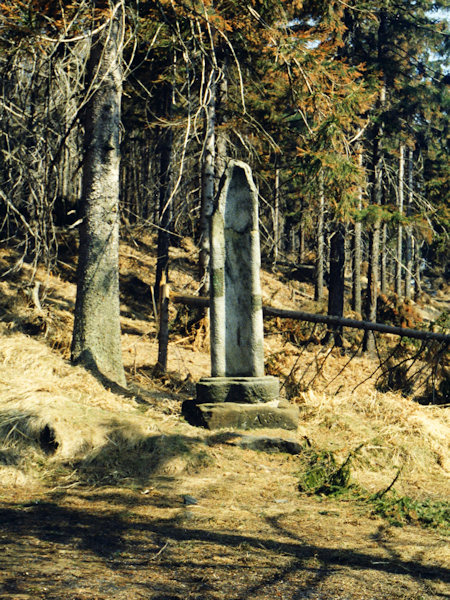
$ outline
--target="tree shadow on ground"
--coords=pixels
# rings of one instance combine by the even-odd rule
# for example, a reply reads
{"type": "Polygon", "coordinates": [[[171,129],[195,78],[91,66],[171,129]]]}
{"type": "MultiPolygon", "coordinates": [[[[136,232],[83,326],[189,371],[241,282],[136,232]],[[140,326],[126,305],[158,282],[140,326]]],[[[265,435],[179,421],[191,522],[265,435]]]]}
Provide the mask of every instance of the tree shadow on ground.
{"type": "MultiPolygon", "coordinates": [[[[138,591],[153,600],[227,598],[231,600],[282,598],[297,600],[304,598],[319,598],[328,578],[350,570],[355,580],[354,596],[333,595],[328,598],[362,598],[367,573],[390,580],[391,576],[412,578],[421,591],[434,582],[450,581],[450,569],[433,567],[414,560],[403,560],[394,554],[377,561],[372,554],[345,548],[333,548],[308,544],[297,535],[281,526],[276,520],[271,522],[268,535],[251,535],[215,530],[175,518],[156,518],[139,516],[116,508],[102,512],[91,507],[87,509],[51,502],[39,502],[26,504],[9,504],[0,509],[4,569],[3,588],[11,593],[26,593],[31,583],[46,587],[46,598],[67,597],[68,589],[82,583],[90,598],[113,598],[127,586],[131,594],[138,591]],[[28,578],[21,578],[25,564],[28,578]],[[47,563],[51,556],[51,570],[47,563]]],[[[379,598],[406,598],[393,588],[390,595],[375,596],[379,598]]],[[[151,496],[146,499],[147,508],[151,508],[153,501],[151,496]]],[[[432,598],[446,598],[447,594],[436,594],[432,598]]],[[[71,595],[74,599],[88,596],[71,595]]]]}

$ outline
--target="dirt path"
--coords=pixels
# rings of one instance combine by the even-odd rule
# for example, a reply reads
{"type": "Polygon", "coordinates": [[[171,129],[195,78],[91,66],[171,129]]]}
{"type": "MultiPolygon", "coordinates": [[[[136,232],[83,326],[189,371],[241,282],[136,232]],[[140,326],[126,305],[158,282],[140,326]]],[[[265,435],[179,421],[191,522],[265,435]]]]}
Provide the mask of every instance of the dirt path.
{"type": "Polygon", "coordinates": [[[148,490],[107,488],[61,493],[21,493],[4,490],[0,507],[0,543],[2,547],[0,585],[0,599],[93,600],[185,600],[313,599],[318,600],[425,600],[449,598],[450,569],[448,540],[435,532],[413,527],[394,528],[351,503],[300,497],[294,506],[288,498],[272,498],[264,492],[251,503],[239,504],[239,490],[232,497],[216,499],[209,481],[195,491],[199,505],[184,505],[179,491],[185,491],[187,482],[161,480],[148,490]]]}

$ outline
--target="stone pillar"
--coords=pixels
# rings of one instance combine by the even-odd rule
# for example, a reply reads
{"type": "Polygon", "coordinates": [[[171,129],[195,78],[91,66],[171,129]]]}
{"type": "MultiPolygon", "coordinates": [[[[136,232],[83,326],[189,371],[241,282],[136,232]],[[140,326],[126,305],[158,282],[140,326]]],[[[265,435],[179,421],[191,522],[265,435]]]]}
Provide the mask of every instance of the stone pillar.
{"type": "Polygon", "coordinates": [[[225,172],[211,218],[211,284],[211,373],[213,377],[224,376],[230,377],[237,376],[259,377],[264,375],[263,334],[263,320],[260,275],[260,252],[258,218],[258,194],[248,165],[238,161],[231,161],[225,172]]]}
{"type": "Polygon", "coordinates": [[[182,411],[191,423],[203,425],[212,429],[223,427],[237,427],[241,429],[268,427],[296,429],[298,419],[298,408],[279,401],[279,379],[264,375],[263,328],[263,318],[260,276],[260,252],[258,214],[258,196],[249,165],[232,159],[225,170],[214,205],[211,218],[210,263],[210,294],[211,377],[201,379],[197,386],[196,400],[184,403],[182,411]]]}

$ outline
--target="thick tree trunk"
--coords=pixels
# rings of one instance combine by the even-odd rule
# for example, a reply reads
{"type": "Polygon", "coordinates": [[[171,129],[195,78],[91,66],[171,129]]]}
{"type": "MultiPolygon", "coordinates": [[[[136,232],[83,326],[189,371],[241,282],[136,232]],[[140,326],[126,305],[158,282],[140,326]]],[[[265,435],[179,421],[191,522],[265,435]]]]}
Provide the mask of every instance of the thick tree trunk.
{"type": "Polygon", "coordinates": [[[84,159],[81,207],[80,246],[77,277],[77,292],[72,347],[72,360],[85,366],[108,381],[122,385],[126,385],[121,351],[119,293],[119,266],[118,261],[119,239],[119,182],[120,160],[119,137],[122,76],[120,63],[122,44],[122,30],[119,18],[115,18],[97,35],[93,37],[87,69],[87,81],[93,84],[95,90],[86,108],[84,116],[84,159]]]}
{"type": "Polygon", "coordinates": [[[315,286],[314,299],[317,301],[323,301],[324,271],[324,254],[325,250],[324,229],[324,215],[325,209],[324,188],[323,177],[322,173],[320,179],[319,200],[318,219],[316,237],[317,240],[316,245],[317,256],[316,260],[315,279],[315,286]]]}

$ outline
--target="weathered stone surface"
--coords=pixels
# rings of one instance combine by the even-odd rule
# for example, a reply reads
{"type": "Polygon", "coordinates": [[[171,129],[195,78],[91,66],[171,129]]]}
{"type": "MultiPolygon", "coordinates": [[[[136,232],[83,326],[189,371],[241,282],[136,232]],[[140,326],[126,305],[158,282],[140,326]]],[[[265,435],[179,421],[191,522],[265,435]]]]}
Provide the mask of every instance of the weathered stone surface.
{"type": "Polygon", "coordinates": [[[288,439],[265,435],[259,435],[245,434],[227,431],[211,435],[207,442],[212,445],[217,444],[223,444],[242,447],[240,448],[269,452],[276,452],[276,451],[288,453],[294,455],[300,454],[304,450],[305,446],[292,439],[288,439]]]}
{"type": "Polygon", "coordinates": [[[202,379],[197,385],[196,400],[183,403],[183,413],[190,423],[214,429],[227,427],[249,429],[261,427],[278,427],[293,429],[297,428],[298,408],[279,406],[279,380],[273,377],[264,377],[263,324],[262,299],[260,277],[260,253],[258,207],[258,194],[249,165],[232,159],[226,168],[210,217],[210,321],[211,377],[202,379]]]}
{"type": "Polygon", "coordinates": [[[299,443],[292,440],[288,440],[278,437],[245,435],[240,438],[239,445],[240,447],[254,450],[270,452],[276,451],[288,453],[293,455],[300,454],[303,448],[299,443]]]}
{"type": "Polygon", "coordinates": [[[207,403],[234,402],[248,404],[254,404],[272,402],[278,399],[279,395],[279,381],[276,377],[266,376],[264,377],[214,377],[202,378],[197,384],[196,402],[200,404],[207,403]]]}
{"type": "Polygon", "coordinates": [[[263,330],[263,319],[260,277],[260,252],[258,214],[258,194],[249,165],[240,161],[231,160],[222,179],[220,189],[214,205],[210,226],[210,240],[211,252],[210,259],[211,281],[210,323],[211,339],[211,372],[214,377],[231,376],[252,376],[259,377],[264,375],[263,330]]]}
{"type": "Polygon", "coordinates": [[[240,404],[232,402],[218,403],[198,404],[194,401],[186,401],[183,405],[182,410],[185,417],[191,424],[205,427],[209,429],[234,428],[247,430],[261,428],[279,428],[291,430],[297,429],[299,416],[299,409],[295,406],[276,406],[272,404],[240,404]]]}

